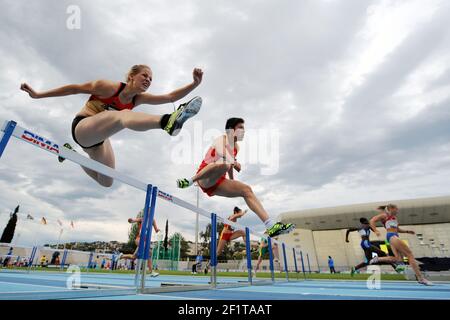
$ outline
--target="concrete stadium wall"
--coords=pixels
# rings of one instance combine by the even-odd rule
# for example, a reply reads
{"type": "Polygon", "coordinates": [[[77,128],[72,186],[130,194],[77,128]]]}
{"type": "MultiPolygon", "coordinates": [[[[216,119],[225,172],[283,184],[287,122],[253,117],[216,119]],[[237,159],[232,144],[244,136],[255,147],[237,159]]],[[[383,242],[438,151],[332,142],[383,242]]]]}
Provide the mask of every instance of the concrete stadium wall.
{"type": "MultiPolygon", "coordinates": [[[[364,255],[360,245],[360,236],[356,231],[349,234],[349,243],[345,242],[346,229],[334,230],[313,231],[304,229],[297,229],[289,235],[284,235],[279,237],[280,240],[285,242],[290,246],[302,251],[306,266],[306,253],[309,254],[310,262],[312,271],[329,272],[328,263],[328,256],[333,257],[336,271],[348,271],[350,267],[356,265],[364,260],[364,255]]],[[[450,223],[437,224],[417,225],[410,226],[401,224],[401,228],[415,231],[417,235],[405,234],[400,234],[400,238],[407,241],[414,254],[417,258],[426,257],[450,257],[449,246],[450,248],[450,223]],[[422,235],[423,240],[420,240],[417,234],[422,235]]],[[[373,241],[380,240],[384,241],[386,237],[386,232],[384,228],[378,228],[382,235],[378,238],[372,233],[370,239],[373,241]]],[[[294,264],[292,254],[288,254],[288,263],[289,269],[293,270],[294,264]]],[[[393,271],[388,267],[382,267],[386,271],[393,271]]],[[[300,257],[297,257],[297,263],[300,267],[300,257]]],[[[282,256],[280,261],[284,264],[282,256]]]]}

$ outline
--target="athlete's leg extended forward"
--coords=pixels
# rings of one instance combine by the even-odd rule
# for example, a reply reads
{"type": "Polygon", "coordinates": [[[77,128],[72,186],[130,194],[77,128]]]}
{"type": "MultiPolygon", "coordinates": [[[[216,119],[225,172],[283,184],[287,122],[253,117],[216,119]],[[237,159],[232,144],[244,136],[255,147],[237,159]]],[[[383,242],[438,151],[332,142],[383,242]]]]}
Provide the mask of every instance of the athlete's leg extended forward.
{"type": "Polygon", "coordinates": [[[272,237],[292,231],[296,227],[292,224],[284,224],[280,222],[273,224],[269,217],[268,213],[266,212],[261,203],[254,193],[251,187],[241,182],[233,180],[225,180],[213,191],[213,195],[215,195],[232,198],[237,197],[243,197],[246,202],[248,207],[263,221],[266,226],[269,236],[272,237]]]}

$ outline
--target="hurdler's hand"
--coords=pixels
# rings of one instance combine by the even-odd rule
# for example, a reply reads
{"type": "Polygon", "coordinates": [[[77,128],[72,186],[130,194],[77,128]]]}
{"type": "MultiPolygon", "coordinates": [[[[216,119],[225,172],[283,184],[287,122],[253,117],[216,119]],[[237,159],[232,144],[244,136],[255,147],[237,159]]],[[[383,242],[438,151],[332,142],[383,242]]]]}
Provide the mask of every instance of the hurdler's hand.
{"type": "Polygon", "coordinates": [[[35,99],[39,98],[39,94],[30,86],[26,83],[22,83],[20,89],[28,93],[30,97],[35,99]]]}
{"type": "Polygon", "coordinates": [[[194,82],[197,86],[198,85],[200,84],[202,80],[203,72],[200,68],[195,68],[193,71],[193,76],[194,82]]]}

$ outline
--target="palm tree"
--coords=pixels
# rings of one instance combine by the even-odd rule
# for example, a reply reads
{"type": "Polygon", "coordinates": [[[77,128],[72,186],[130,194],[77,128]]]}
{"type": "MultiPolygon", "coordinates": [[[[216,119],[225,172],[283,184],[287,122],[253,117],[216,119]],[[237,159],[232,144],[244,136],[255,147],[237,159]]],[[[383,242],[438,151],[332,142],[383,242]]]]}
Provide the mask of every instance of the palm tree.
{"type": "Polygon", "coordinates": [[[6,226],[0,239],[1,244],[2,243],[11,243],[12,240],[14,236],[16,224],[17,224],[17,214],[19,210],[19,204],[15,209],[13,213],[10,214],[10,218],[6,226]]]}

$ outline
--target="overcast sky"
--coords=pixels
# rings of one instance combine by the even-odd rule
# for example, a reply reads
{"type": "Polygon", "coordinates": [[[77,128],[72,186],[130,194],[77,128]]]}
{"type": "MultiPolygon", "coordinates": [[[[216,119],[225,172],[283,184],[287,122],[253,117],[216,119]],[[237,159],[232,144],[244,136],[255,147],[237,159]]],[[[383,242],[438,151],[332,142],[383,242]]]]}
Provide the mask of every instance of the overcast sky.
{"type": "MultiPolygon", "coordinates": [[[[0,121],[13,119],[24,127],[60,143],[73,142],[69,132],[72,120],[89,96],[82,95],[34,100],[18,88],[25,81],[38,91],[98,79],[122,81],[132,64],[149,64],[153,71],[153,83],[148,92],[159,94],[166,93],[192,82],[192,69],[199,66],[204,72],[203,83],[179,103],[198,95],[204,99],[200,114],[187,123],[179,137],[171,138],[161,130],[142,132],[123,131],[111,138],[118,170],[195,204],[196,188],[178,190],[175,185],[176,178],[192,176],[213,137],[222,131],[227,117],[245,118],[247,134],[238,157],[242,162],[242,172],[234,176],[252,187],[273,219],[287,211],[378,201],[448,195],[450,168],[450,54],[450,4],[447,0],[413,1],[312,0],[308,1],[122,1],[0,0],[0,121]],[[80,9],[80,28],[70,29],[73,11],[67,11],[71,4],[80,9]]],[[[20,203],[22,215],[31,214],[37,220],[29,222],[20,215],[15,241],[22,244],[56,242],[59,234],[57,219],[63,221],[62,241],[127,240],[128,217],[135,216],[144,204],[144,193],[117,182],[110,188],[100,187],[75,164],[68,162],[61,164],[48,153],[13,139],[0,160],[0,228],[2,232],[11,211],[20,203]],[[43,215],[50,222],[46,227],[37,222],[43,215]],[[76,229],[68,227],[73,219],[76,229]]],[[[170,233],[181,230],[190,241],[194,239],[195,215],[160,200],[157,205],[157,221],[162,230],[168,217],[170,233]]],[[[235,205],[245,208],[243,199],[210,198],[201,193],[200,206],[226,217],[235,205]]],[[[174,105],[139,106],[136,110],[153,114],[172,113],[174,105]]],[[[258,231],[264,226],[252,212],[239,221],[258,231]]],[[[208,222],[202,217],[201,228],[208,222]]]]}

